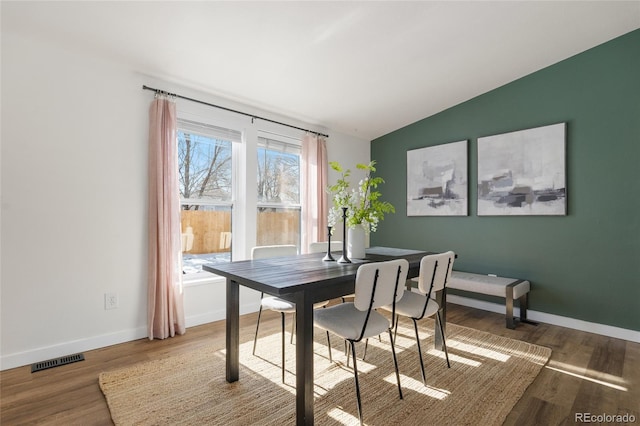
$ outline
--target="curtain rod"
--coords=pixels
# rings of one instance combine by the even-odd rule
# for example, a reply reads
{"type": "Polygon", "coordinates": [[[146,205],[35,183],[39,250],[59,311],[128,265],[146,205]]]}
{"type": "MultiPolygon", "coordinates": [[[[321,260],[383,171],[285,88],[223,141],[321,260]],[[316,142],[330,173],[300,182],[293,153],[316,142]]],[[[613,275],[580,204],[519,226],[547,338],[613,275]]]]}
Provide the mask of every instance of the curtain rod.
{"type": "Polygon", "coordinates": [[[148,90],[153,91],[159,94],[166,94],[166,95],[186,100],[227,111],[257,119],[280,125],[314,134],[328,138],[329,135],[295,126],[277,121],[251,114],[221,106],[199,100],[169,92],[154,88],[143,85],[143,90],[148,90]]]}

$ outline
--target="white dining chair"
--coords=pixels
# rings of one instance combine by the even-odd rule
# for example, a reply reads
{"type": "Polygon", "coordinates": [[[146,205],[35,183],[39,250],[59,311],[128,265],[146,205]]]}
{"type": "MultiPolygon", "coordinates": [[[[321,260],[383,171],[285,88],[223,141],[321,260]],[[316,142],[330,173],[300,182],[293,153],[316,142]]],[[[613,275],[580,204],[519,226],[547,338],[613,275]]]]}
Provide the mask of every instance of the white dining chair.
{"type": "MultiPolygon", "coordinates": [[[[282,361],[282,381],[284,384],[285,378],[285,314],[289,313],[294,314],[296,310],[294,303],[278,297],[272,296],[266,296],[261,292],[261,298],[257,321],[252,354],[255,355],[258,334],[262,310],[267,309],[281,313],[281,329],[282,341],[281,345],[282,361]]],[[[259,246],[253,247],[251,257],[253,260],[286,256],[293,256],[297,255],[297,247],[294,245],[271,245],[267,246],[259,246]]],[[[329,303],[325,301],[314,304],[314,308],[322,307],[329,303]]],[[[293,341],[294,327],[296,321],[292,321],[292,326],[291,341],[293,341]]]]}
{"type": "MultiPolygon", "coordinates": [[[[309,246],[309,253],[315,253],[326,252],[327,248],[327,242],[312,242],[309,246]]],[[[342,244],[344,243],[341,241],[331,241],[331,251],[333,252],[338,251],[342,251],[343,247],[342,244]]],[[[343,304],[348,298],[351,299],[354,297],[354,294],[342,295],[341,298],[343,304]]]]}
{"type": "MultiPolygon", "coordinates": [[[[393,307],[401,298],[403,294],[402,287],[406,280],[409,264],[404,258],[390,261],[364,264],[359,267],[356,274],[355,291],[354,301],[340,304],[314,311],[314,322],[316,326],[347,340],[350,344],[353,357],[353,365],[357,402],[357,407],[360,424],[363,425],[362,408],[357,366],[355,343],[373,336],[381,335],[386,330],[389,335],[400,400],[403,398],[392,330],[396,317],[393,307]],[[387,305],[392,306],[391,321],[375,309],[387,305]]],[[[331,354],[331,345],[328,339],[328,349],[331,354]]]]}
{"type": "MultiPolygon", "coordinates": [[[[309,253],[326,253],[327,247],[327,242],[312,242],[309,246],[309,253]]],[[[331,241],[331,251],[343,251],[342,241],[331,241]]],[[[353,299],[355,295],[352,293],[345,295],[341,296],[341,301],[344,303],[348,299],[353,299]]],[[[366,341],[363,359],[364,360],[366,356],[366,351],[368,342],[368,338],[366,341]]],[[[347,345],[345,340],[345,355],[349,354],[347,345]]],[[[332,355],[330,351],[329,353],[330,361],[332,361],[332,355]]]]}
{"type": "MultiPolygon", "coordinates": [[[[393,306],[389,305],[382,308],[391,311],[395,310],[395,314],[411,318],[414,325],[416,340],[423,382],[426,387],[426,377],[422,355],[417,321],[436,315],[442,337],[447,366],[450,367],[445,335],[440,314],[440,307],[435,298],[436,292],[444,290],[451,274],[455,257],[454,251],[424,256],[421,260],[417,291],[405,290],[401,300],[393,306]]],[[[394,327],[397,334],[397,320],[394,327]]]]}
{"type": "MultiPolygon", "coordinates": [[[[311,242],[309,245],[309,253],[326,253],[327,249],[327,242],[325,241],[323,242],[311,242]]],[[[331,241],[330,246],[330,251],[334,252],[335,251],[342,251],[342,241],[331,241]]]]}

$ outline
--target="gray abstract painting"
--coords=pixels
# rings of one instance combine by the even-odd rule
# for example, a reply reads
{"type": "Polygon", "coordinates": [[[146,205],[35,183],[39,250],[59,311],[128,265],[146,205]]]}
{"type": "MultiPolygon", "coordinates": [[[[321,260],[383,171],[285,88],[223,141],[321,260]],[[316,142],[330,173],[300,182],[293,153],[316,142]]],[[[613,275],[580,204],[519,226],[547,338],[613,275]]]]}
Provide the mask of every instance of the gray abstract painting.
{"type": "Polygon", "coordinates": [[[468,212],[467,153],[468,140],[461,141],[407,151],[407,216],[466,216],[468,212]]]}
{"type": "Polygon", "coordinates": [[[565,122],[547,126],[486,137],[478,138],[478,215],[566,215],[565,138],[565,122]]]}

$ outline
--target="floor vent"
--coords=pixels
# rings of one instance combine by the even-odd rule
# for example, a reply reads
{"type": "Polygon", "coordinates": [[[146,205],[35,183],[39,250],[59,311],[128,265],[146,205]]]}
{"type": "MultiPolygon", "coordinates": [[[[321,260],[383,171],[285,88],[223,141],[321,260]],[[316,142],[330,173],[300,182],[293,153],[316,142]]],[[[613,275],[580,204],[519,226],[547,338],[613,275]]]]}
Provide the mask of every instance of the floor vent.
{"type": "Polygon", "coordinates": [[[32,373],[43,370],[60,366],[84,360],[84,354],[80,353],[79,354],[75,354],[61,357],[57,358],[32,364],[31,369],[32,373]]]}

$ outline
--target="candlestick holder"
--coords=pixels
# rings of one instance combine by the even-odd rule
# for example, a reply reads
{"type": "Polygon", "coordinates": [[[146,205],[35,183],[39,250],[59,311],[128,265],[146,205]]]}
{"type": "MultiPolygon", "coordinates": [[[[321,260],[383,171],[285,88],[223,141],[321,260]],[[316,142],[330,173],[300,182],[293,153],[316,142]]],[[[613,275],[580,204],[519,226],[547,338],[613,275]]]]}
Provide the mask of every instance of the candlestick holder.
{"type": "Polygon", "coordinates": [[[338,263],[352,263],[350,259],[348,258],[347,253],[347,234],[346,230],[347,212],[347,207],[342,207],[343,215],[343,246],[342,255],[340,259],[339,258],[338,263]]]}
{"type": "Polygon", "coordinates": [[[336,260],[332,257],[331,250],[331,244],[332,226],[327,226],[328,233],[327,234],[328,239],[327,246],[327,250],[326,254],[323,259],[323,261],[334,261],[336,260]]]}

